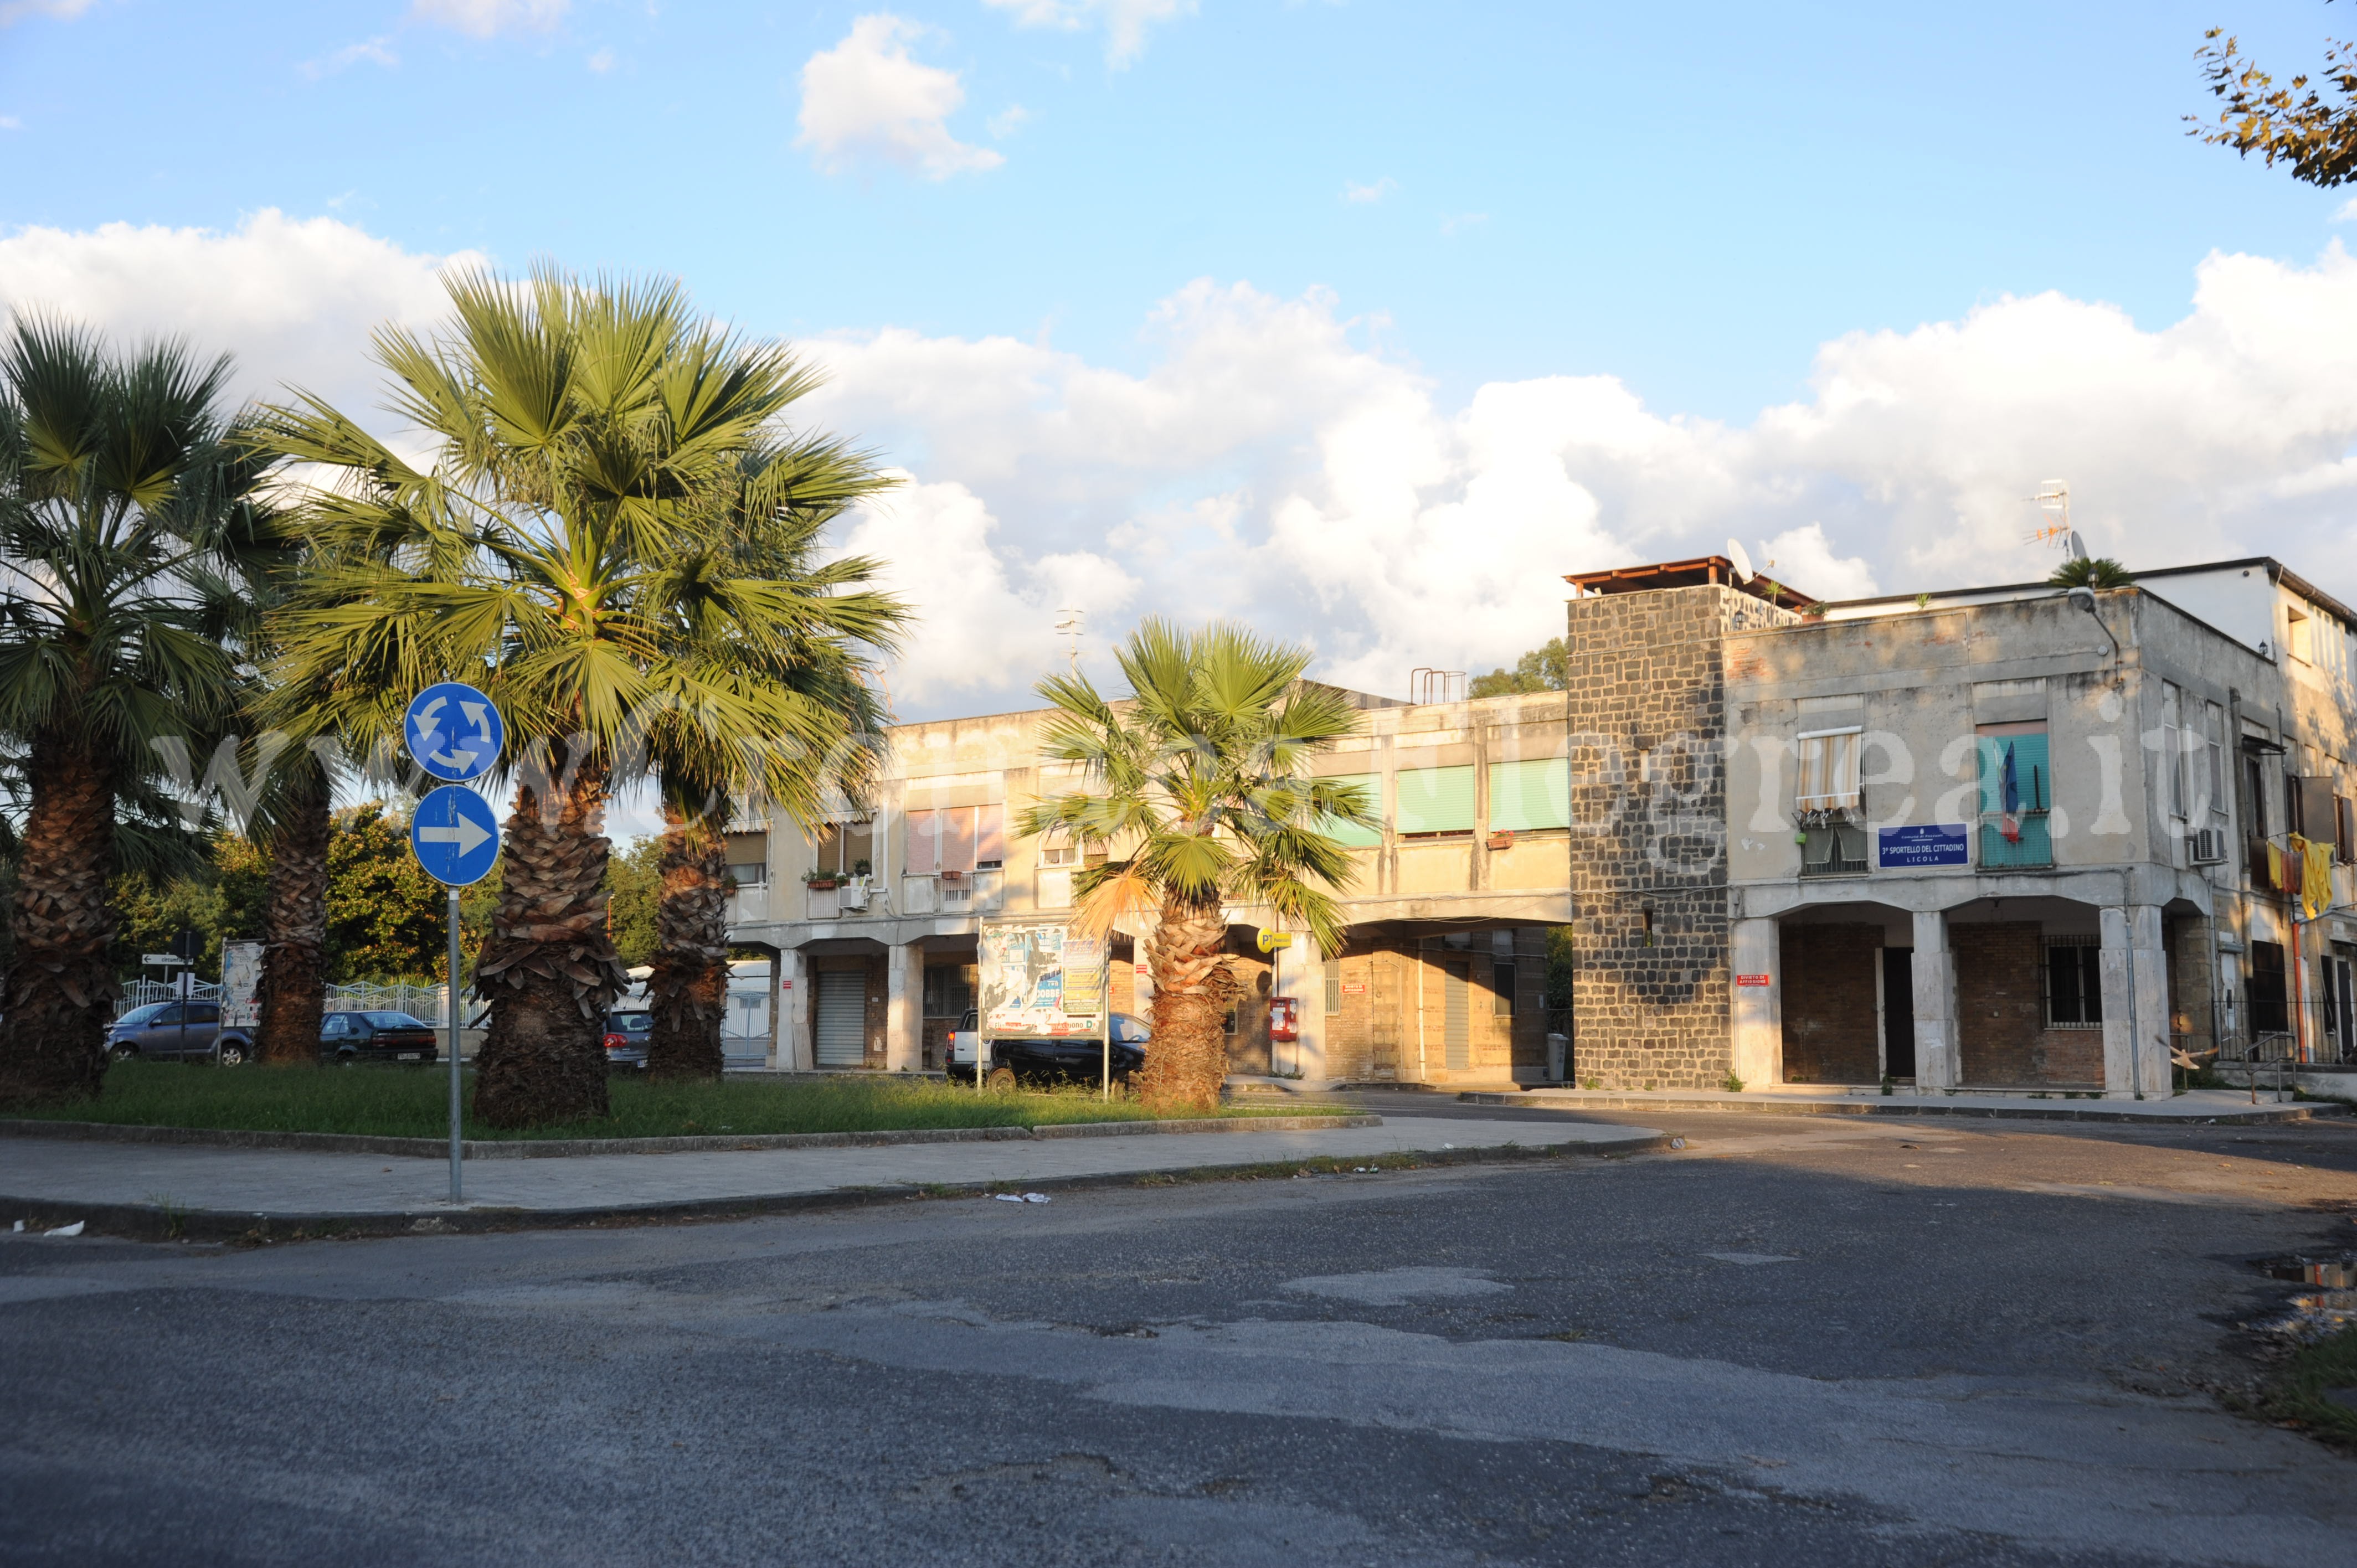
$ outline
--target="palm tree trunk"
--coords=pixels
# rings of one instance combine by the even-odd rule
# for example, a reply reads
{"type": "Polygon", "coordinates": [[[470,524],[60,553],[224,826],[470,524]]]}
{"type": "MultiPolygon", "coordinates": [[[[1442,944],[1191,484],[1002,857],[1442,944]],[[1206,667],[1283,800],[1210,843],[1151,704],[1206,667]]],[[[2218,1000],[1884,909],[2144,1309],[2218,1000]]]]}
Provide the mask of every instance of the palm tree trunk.
{"type": "Polygon", "coordinates": [[[331,784],[325,771],[313,764],[291,786],[285,822],[272,840],[263,972],[259,987],[259,1060],[269,1065],[317,1065],[324,1005],[324,949],[327,930],[328,859],[331,823],[331,784]]]}
{"type": "Polygon", "coordinates": [[[601,1119],[609,1112],[603,1041],[607,1008],[628,986],[628,977],[606,929],[606,895],[600,888],[611,848],[602,831],[606,795],[604,770],[585,766],[568,774],[559,766],[546,792],[558,801],[553,822],[544,820],[542,787],[521,785],[505,830],[501,893],[474,983],[490,1001],[489,1032],[478,1062],[474,1111],[492,1127],[512,1128],[601,1119]]]}
{"type": "Polygon", "coordinates": [[[651,1078],[717,1080],[726,1064],[721,1036],[727,972],[725,853],[721,838],[703,821],[691,823],[676,807],[668,805],[659,865],[658,940],[649,987],[652,1014],[648,1068],[651,1078]]]}
{"type": "Polygon", "coordinates": [[[1227,926],[1220,901],[1165,899],[1157,927],[1146,944],[1154,986],[1152,1036],[1139,1082],[1140,1095],[1149,1105],[1207,1111],[1216,1108],[1228,1067],[1222,1022],[1230,989],[1223,952],[1227,926]]]}
{"type": "Polygon", "coordinates": [[[114,795],[112,759],[86,729],[78,725],[39,732],[31,738],[27,775],[31,795],[10,922],[14,947],[0,1030],[0,1106],[25,1106],[97,1095],[105,1070],[104,1037],[117,988],[108,958],[116,923],[108,884],[113,863],[114,795]]]}

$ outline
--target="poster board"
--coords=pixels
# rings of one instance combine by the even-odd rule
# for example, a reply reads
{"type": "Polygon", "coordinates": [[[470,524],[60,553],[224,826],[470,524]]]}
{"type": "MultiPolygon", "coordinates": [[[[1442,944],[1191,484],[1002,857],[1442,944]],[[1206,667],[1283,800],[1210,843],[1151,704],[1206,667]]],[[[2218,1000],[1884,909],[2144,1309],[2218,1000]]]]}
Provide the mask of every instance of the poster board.
{"type": "Polygon", "coordinates": [[[1101,939],[1082,937],[1056,919],[984,919],[978,934],[978,1022],[982,1039],[1096,1037],[1107,1023],[1107,944],[1101,939]]]}
{"type": "Polygon", "coordinates": [[[224,1027],[255,1027],[259,1023],[257,997],[264,944],[258,941],[234,941],[224,944],[220,991],[221,1022],[224,1027]]]}

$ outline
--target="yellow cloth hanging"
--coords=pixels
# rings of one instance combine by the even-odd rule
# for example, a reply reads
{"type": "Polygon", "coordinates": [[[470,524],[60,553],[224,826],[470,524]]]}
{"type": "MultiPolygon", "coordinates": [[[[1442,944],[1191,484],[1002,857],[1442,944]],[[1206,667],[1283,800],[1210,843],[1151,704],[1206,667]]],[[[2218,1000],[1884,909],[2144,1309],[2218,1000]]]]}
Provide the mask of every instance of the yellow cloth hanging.
{"type": "Polygon", "coordinates": [[[2301,893],[2301,899],[2308,919],[2315,920],[2332,905],[2331,868],[2334,845],[2330,843],[2304,843],[2302,855],[2304,863],[2301,893]]]}

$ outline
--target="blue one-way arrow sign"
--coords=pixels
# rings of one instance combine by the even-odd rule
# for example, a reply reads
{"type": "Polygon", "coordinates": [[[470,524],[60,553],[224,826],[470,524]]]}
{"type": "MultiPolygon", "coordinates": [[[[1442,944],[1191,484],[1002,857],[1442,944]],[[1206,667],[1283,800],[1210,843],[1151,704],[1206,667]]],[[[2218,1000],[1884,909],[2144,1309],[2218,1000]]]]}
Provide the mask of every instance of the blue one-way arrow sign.
{"type": "Polygon", "coordinates": [[[435,789],[420,801],[412,822],[412,848],[418,862],[428,874],[447,886],[472,885],[487,875],[497,859],[500,844],[499,826],[492,807],[471,789],[454,785],[435,789]]]}
{"type": "Polygon", "coordinates": [[[482,693],[461,682],[441,682],[426,688],[412,701],[404,719],[404,737],[411,754],[430,776],[449,782],[465,782],[487,773],[496,763],[504,744],[504,717],[482,693]]]}

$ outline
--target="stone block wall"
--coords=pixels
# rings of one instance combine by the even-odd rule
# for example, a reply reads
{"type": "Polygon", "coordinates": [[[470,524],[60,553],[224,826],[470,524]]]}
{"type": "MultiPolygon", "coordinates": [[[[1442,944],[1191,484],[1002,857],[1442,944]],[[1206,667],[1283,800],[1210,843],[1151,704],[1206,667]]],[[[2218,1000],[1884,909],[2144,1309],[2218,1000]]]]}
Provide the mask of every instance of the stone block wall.
{"type": "Polygon", "coordinates": [[[1706,585],[1582,597],[1567,604],[1571,679],[1567,698],[1574,824],[1568,843],[1576,945],[1574,1054],[1579,1081],[1609,1088],[1717,1088],[1731,1069],[1730,929],[1727,891],[1724,638],[1729,633],[1792,623],[1797,617],[1735,589],[1706,585]]]}

